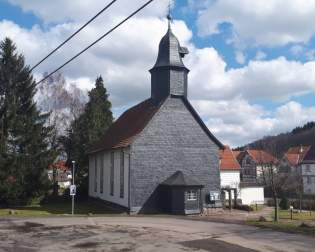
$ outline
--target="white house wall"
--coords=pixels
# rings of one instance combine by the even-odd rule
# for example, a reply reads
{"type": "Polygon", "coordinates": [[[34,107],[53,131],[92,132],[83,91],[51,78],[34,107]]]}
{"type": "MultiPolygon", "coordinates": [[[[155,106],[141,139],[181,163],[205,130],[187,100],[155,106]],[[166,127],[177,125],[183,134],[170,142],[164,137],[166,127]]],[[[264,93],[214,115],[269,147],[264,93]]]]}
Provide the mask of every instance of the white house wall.
{"type": "MultiPolygon", "coordinates": [[[[221,187],[222,188],[226,187],[235,188],[237,189],[237,197],[235,198],[239,198],[238,194],[239,194],[240,175],[240,171],[220,171],[221,187]]],[[[229,195],[226,191],[225,193],[225,199],[227,200],[229,199],[229,195]]],[[[234,199],[234,192],[231,193],[232,199],[234,199]]]]}
{"type": "Polygon", "coordinates": [[[90,156],[89,161],[89,196],[97,198],[117,204],[125,207],[129,207],[129,199],[128,201],[129,193],[129,149],[119,149],[114,151],[114,192],[112,196],[110,193],[110,178],[111,156],[111,151],[106,151],[95,154],[90,156]],[[120,172],[121,152],[124,151],[124,195],[122,199],[120,196],[120,172]],[[100,185],[100,177],[102,165],[102,155],[103,157],[103,167],[104,171],[103,176],[104,181],[103,184],[103,191],[101,194],[100,185]],[[97,184],[96,192],[95,190],[95,157],[97,160],[97,176],[96,180],[97,184]]]}
{"type": "Polygon", "coordinates": [[[302,164],[302,168],[303,184],[304,193],[307,194],[315,194],[315,164],[302,164]]]}
{"type": "Polygon", "coordinates": [[[255,203],[259,204],[263,204],[264,202],[264,188],[262,187],[246,187],[240,189],[240,197],[242,201],[242,204],[249,205],[255,204],[255,203]]]}
{"type": "Polygon", "coordinates": [[[238,171],[221,171],[220,173],[221,183],[221,187],[226,187],[237,188],[239,187],[240,179],[240,172],[238,171]]]}

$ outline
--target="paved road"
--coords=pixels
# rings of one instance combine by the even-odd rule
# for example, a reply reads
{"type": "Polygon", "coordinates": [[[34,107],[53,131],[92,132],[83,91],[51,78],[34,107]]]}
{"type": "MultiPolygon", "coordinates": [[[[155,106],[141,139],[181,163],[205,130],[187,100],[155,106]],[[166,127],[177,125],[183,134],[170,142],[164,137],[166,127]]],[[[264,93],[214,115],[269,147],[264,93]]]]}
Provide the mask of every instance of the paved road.
{"type": "Polygon", "coordinates": [[[0,219],[0,251],[80,251],[183,251],[244,252],[266,251],[271,252],[288,252],[292,251],[301,252],[308,252],[315,251],[315,241],[314,237],[277,232],[269,230],[234,224],[219,223],[179,219],[167,217],[130,217],[115,216],[111,217],[77,217],[57,218],[53,217],[47,218],[0,219]]]}

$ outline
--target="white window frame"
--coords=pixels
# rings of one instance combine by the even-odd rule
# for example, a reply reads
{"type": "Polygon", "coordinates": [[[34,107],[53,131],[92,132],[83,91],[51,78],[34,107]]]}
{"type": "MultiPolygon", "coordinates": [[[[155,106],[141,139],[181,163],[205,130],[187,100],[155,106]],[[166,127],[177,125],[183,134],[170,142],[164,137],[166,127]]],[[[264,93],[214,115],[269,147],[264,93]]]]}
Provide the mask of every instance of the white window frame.
{"type": "Polygon", "coordinates": [[[188,190],[187,192],[186,190],[187,197],[187,201],[196,201],[197,199],[197,194],[198,196],[197,190],[188,190]]]}

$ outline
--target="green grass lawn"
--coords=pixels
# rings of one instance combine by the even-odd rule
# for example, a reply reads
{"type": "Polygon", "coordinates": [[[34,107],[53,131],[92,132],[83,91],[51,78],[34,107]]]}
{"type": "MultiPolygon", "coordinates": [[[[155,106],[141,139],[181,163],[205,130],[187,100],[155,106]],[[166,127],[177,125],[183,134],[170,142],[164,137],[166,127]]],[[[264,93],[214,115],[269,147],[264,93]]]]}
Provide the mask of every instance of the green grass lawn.
{"type": "Polygon", "coordinates": [[[281,221],[280,221],[277,223],[272,221],[268,222],[251,221],[247,221],[247,224],[259,227],[266,228],[270,228],[274,230],[285,232],[294,233],[298,233],[310,235],[315,236],[315,226],[302,227],[301,224],[293,223],[289,223],[281,221]]]}
{"type": "Polygon", "coordinates": [[[256,212],[263,210],[265,206],[263,205],[259,205],[258,203],[256,207],[256,205],[249,205],[255,210],[253,211],[258,211],[256,212]]]}
{"type": "MultiPolygon", "coordinates": [[[[302,211],[304,212],[293,213],[293,220],[311,220],[315,221],[315,211],[313,211],[312,210],[311,215],[309,211],[302,211]]],[[[280,209],[279,214],[280,219],[289,220],[290,220],[290,210],[281,210],[280,209]]]]}
{"type": "MultiPolygon", "coordinates": [[[[11,216],[51,216],[58,215],[56,216],[67,215],[71,215],[71,200],[63,201],[53,201],[48,203],[29,206],[20,207],[0,208],[0,216],[5,216],[10,215],[11,210],[15,213],[11,216]]],[[[75,202],[75,215],[86,215],[90,214],[97,215],[118,213],[122,213],[111,208],[100,202],[92,200],[83,201],[75,202]]]]}

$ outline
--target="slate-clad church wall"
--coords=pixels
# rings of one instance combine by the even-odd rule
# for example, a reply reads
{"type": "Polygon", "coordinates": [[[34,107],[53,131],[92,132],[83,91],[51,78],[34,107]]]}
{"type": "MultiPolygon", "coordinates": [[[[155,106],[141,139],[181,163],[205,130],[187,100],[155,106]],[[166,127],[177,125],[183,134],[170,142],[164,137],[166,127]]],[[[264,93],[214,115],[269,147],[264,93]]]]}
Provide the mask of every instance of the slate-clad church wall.
{"type": "Polygon", "coordinates": [[[192,176],[200,181],[205,186],[202,192],[202,199],[205,204],[205,199],[210,190],[219,191],[220,187],[219,162],[219,148],[208,136],[200,126],[185,105],[181,98],[168,98],[143,131],[134,142],[131,147],[130,188],[130,197],[131,211],[137,211],[141,209],[144,213],[158,208],[157,202],[159,202],[158,195],[156,190],[159,184],[165,180],[178,170],[183,172],[186,176],[192,176]]]}

